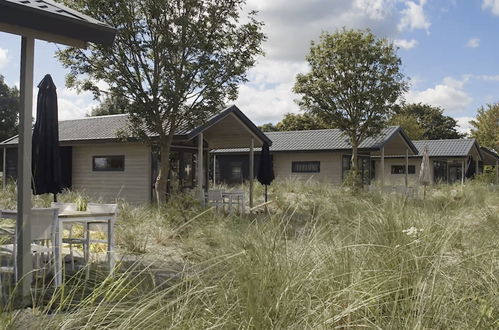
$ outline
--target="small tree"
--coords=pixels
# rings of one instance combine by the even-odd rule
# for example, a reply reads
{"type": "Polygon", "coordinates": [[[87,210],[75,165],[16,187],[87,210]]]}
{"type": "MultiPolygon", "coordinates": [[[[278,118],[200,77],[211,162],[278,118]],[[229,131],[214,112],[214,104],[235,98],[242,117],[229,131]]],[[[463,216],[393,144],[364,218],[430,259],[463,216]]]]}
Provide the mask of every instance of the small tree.
{"type": "Polygon", "coordinates": [[[471,136],[477,139],[478,143],[482,146],[493,149],[497,152],[499,152],[499,102],[494,104],[489,104],[484,107],[478,109],[476,118],[470,122],[473,127],[471,130],[471,136]]]}
{"type": "Polygon", "coordinates": [[[0,142],[16,134],[17,134],[18,119],[19,109],[19,90],[15,87],[10,87],[6,84],[2,75],[0,75],[0,142]]]}
{"type": "Polygon", "coordinates": [[[240,12],[246,0],[190,0],[176,1],[154,0],[66,0],[67,4],[118,29],[118,33],[113,47],[91,46],[86,50],[71,48],[59,52],[58,56],[63,65],[71,70],[66,80],[68,86],[91,91],[98,97],[101,92],[96,83],[104,80],[109,86],[109,93],[121,99],[126,99],[128,104],[126,111],[129,115],[131,134],[148,143],[158,143],[161,157],[160,168],[155,187],[158,203],[166,199],[166,186],[172,140],[179,127],[194,127],[218,111],[227,101],[236,99],[239,84],[246,81],[246,71],[254,65],[256,56],[262,53],[261,44],[265,37],[261,31],[262,23],[256,20],[254,12],[249,13],[245,23],[240,22],[240,12]]]}
{"type": "Polygon", "coordinates": [[[352,184],[356,186],[361,184],[357,169],[358,146],[368,137],[379,134],[386,123],[394,108],[396,103],[407,90],[407,84],[400,70],[401,61],[397,55],[395,47],[385,39],[379,39],[368,30],[364,31],[344,29],[333,34],[325,33],[321,35],[319,43],[312,42],[310,52],[306,58],[311,68],[309,73],[297,75],[294,91],[302,96],[299,105],[306,111],[321,118],[325,122],[340,129],[348,137],[352,148],[351,169],[353,179],[352,184]]]}

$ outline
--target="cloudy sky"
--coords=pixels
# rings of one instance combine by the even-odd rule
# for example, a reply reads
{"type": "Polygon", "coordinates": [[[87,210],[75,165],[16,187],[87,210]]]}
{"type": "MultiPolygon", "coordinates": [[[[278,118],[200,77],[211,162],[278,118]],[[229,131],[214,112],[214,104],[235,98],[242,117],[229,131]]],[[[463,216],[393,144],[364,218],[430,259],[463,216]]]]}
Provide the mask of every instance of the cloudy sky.
{"type": "MultiPolygon", "coordinates": [[[[248,0],[247,8],[258,10],[260,19],[264,21],[268,40],[265,45],[266,54],[249,73],[250,82],[240,87],[240,97],[235,103],[257,124],[279,121],[286,112],[300,112],[294,101],[297,97],[291,91],[297,73],[307,71],[307,66],[304,59],[312,40],[316,40],[322,31],[332,32],[339,28],[369,28],[377,35],[391,39],[399,48],[398,52],[403,61],[403,71],[411,80],[411,88],[405,99],[410,102],[422,102],[445,108],[445,113],[459,120],[462,130],[468,130],[468,120],[474,116],[478,107],[484,104],[499,101],[499,37],[495,31],[499,31],[499,0],[286,0],[248,0]]],[[[56,46],[42,41],[36,41],[35,81],[40,81],[45,73],[51,73],[58,87],[60,119],[81,118],[97,103],[89,94],[79,94],[64,87],[65,71],[53,56],[56,46]]],[[[20,38],[0,32],[0,72],[9,84],[19,84],[19,67],[20,38]]]]}

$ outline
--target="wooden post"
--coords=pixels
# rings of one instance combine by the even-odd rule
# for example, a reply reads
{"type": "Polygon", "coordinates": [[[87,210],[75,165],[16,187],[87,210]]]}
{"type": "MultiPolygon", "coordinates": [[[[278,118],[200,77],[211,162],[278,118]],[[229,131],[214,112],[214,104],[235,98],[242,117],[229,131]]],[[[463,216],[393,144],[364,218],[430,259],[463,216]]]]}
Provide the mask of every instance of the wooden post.
{"type": "Polygon", "coordinates": [[[380,163],[381,171],[380,179],[381,183],[381,186],[384,186],[385,168],[385,160],[384,158],[385,154],[384,149],[384,145],[381,149],[381,159],[380,163]]]}
{"type": "Polygon", "coordinates": [[[463,159],[462,164],[462,176],[461,180],[462,182],[460,183],[464,184],[465,180],[465,171],[466,167],[465,165],[466,159],[467,158],[463,159]]]}
{"type": "Polygon", "coordinates": [[[496,184],[499,185],[499,160],[496,160],[496,167],[495,165],[496,173],[496,184]]]}
{"type": "Polygon", "coordinates": [[[216,156],[217,155],[213,154],[213,186],[216,186],[216,156]]]}
{"type": "Polygon", "coordinates": [[[408,149],[406,149],[405,160],[405,186],[407,189],[408,185],[408,170],[409,166],[408,153],[408,149]]]}
{"type": "Polygon", "coordinates": [[[479,173],[479,161],[477,158],[475,161],[475,178],[479,173]]]}
{"type": "Polygon", "coordinates": [[[205,169],[204,173],[205,177],[204,178],[204,182],[205,186],[204,187],[204,191],[207,192],[209,188],[209,170],[210,164],[209,157],[209,153],[207,150],[204,154],[204,163],[205,169]]]}
{"type": "Polygon", "coordinates": [[[31,209],[31,170],[32,148],[32,129],[33,85],[34,49],[34,38],[23,36],[21,40],[21,59],[20,82],[20,102],[18,151],[17,212],[18,210],[16,225],[17,241],[16,264],[16,271],[17,279],[20,283],[23,304],[29,303],[30,299],[30,290],[32,277],[31,273],[32,267],[30,217],[31,209]]]}
{"type": "Polygon", "coordinates": [[[203,205],[205,200],[203,186],[204,179],[203,178],[203,142],[204,138],[203,137],[203,133],[201,132],[198,136],[198,145],[197,166],[197,182],[199,198],[203,205]]]}
{"type": "Polygon", "coordinates": [[[250,210],[253,206],[253,191],[254,171],[254,140],[252,137],[250,146],[249,163],[249,202],[250,210]]]}
{"type": "Polygon", "coordinates": [[[6,179],[7,181],[6,172],[6,157],[7,149],[5,146],[3,149],[3,158],[2,181],[2,186],[4,191],[6,188],[6,179]]]}

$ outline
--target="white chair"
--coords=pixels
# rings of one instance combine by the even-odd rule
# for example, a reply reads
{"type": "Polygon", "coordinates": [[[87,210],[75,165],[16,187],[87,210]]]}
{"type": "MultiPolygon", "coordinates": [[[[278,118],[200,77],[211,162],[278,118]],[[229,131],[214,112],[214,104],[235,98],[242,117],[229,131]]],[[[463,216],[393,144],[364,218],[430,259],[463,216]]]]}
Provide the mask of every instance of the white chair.
{"type": "MultiPolygon", "coordinates": [[[[46,254],[51,255],[51,259],[53,259],[53,251],[55,244],[55,235],[57,227],[59,209],[55,208],[35,208],[31,210],[30,220],[31,242],[31,253],[36,257],[35,262],[36,262],[35,267],[40,269],[40,257],[46,254]],[[48,241],[51,241],[51,247],[45,246],[37,243],[43,243],[48,241]]],[[[11,255],[13,260],[13,264],[12,271],[17,279],[16,255],[17,253],[17,232],[14,232],[13,243],[0,245],[1,256],[11,255]]],[[[4,266],[2,270],[7,270],[4,266]]]]}
{"type": "MultiPolygon", "coordinates": [[[[73,249],[73,245],[78,244],[84,245],[85,241],[85,237],[78,237],[74,236],[73,230],[76,223],[65,223],[63,226],[65,230],[68,230],[69,234],[68,238],[62,238],[62,243],[69,244],[71,264],[71,268],[74,272],[75,268],[75,262],[73,249]]],[[[66,203],[52,202],[51,207],[59,209],[59,213],[70,212],[75,212],[77,209],[76,203],[66,203]]],[[[60,232],[61,236],[64,234],[60,232]]],[[[84,224],[79,224],[82,226],[84,224]]]]}
{"type": "Polygon", "coordinates": [[[222,192],[221,190],[208,190],[207,197],[207,201],[208,205],[215,206],[217,210],[221,207],[223,208],[224,204],[222,192]]]}
{"type": "MultiPolygon", "coordinates": [[[[85,252],[87,263],[90,253],[90,243],[107,243],[109,241],[113,242],[114,232],[114,223],[116,219],[118,211],[118,205],[116,204],[87,203],[87,210],[91,213],[113,213],[114,215],[111,220],[107,229],[108,241],[98,240],[92,240],[90,237],[90,229],[91,225],[95,225],[101,230],[98,230],[102,232],[107,231],[101,227],[103,227],[102,222],[86,222],[86,241],[84,246],[86,250],[85,252]]],[[[112,246],[108,248],[110,251],[113,247],[112,246]]],[[[108,257],[111,258],[111,256],[108,257]]]]}

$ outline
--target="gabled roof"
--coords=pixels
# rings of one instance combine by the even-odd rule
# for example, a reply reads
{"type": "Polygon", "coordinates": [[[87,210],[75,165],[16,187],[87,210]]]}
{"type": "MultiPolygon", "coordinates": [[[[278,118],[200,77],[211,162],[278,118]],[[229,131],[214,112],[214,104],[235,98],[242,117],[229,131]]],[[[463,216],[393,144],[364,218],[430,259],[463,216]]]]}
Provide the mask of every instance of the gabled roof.
{"type": "Polygon", "coordinates": [[[413,142],[419,152],[419,156],[422,156],[423,149],[425,145],[428,145],[429,153],[429,157],[464,157],[468,156],[473,146],[476,145],[479,153],[480,153],[479,147],[475,139],[443,139],[441,140],[417,140],[413,142]]]}
{"type": "Polygon", "coordinates": [[[113,43],[116,34],[116,30],[110,26],[61,4],[48,0],[0,0],[0,31],[4,31],[17,34],[27,35],[31,35],[36,38],[59,43],[71,45],[77,41],[97,43],[109,46],[113,43]],[[66,40],[60,38],[66,38],[66,40]]]}
{"type": "MultiPolygon", "coordinates": [[[[348,139],[339,129],[323,129],[319,130],[290,131],[278,132],[265,132],[265,135],[273,142],[270,151],[275,152],[298,151],[322,151],[345,150],[352,149],[348,139]]],[[[385,128],[378,136],[366,138],[360,145],[358,149],[365,150],[378,150],[389,140],[399,132],[415,154],[417,150],[405,133],[399,126],[391,126],[385,128]]],[[[242,148],[238,149],[232,149],[216,150],[216,152],[246,152],[248,148],[242,148]]]]}
{"type": "Polygon", "coordinates": [[[215,115],[208,119],[206,123],[194,129],[187,134],[188,140],[192,139],[201,133],[207,130],[231,114],[235,116],[246,126],[249,131],[263,142],[265,142],[272,146],[272,140],[267,137],[238,107],[234,105],[227,108],[218,114],[215,115]]]}
{"type": "MultiPolygon", "coordinates": [[[[128,118],[126,114],[113,115],[89,117],[78,119],[59,121],[59,141],[64,142],[91,141],[101,141],[118,140],[118,133],[127,129],[128,122],[128,118]]],[[[194,138],[201,132],[206,130],[230,114],[237,116],[248,128],[264,142],[272,143],[235,105],[225,109],[220,113],[210,118],[204,125],[191,129],[184,126],[177,129],[176,137],[190,140],[194,138]]],[[[0,146],[6,146],[17,145],[18,141],[17,135],[0,143],[0,146]]],[[[150,134],[150,138],[156,135],[150,134]]]]}

